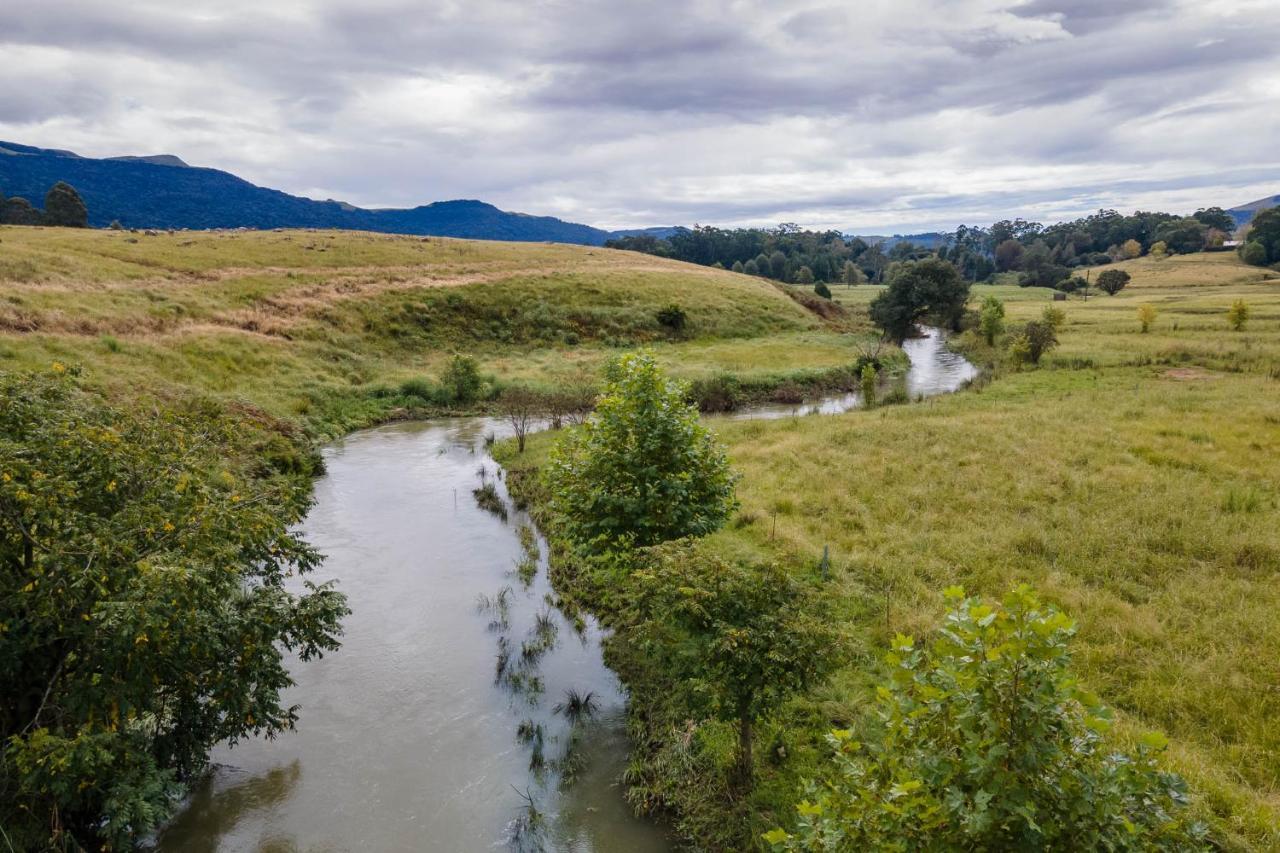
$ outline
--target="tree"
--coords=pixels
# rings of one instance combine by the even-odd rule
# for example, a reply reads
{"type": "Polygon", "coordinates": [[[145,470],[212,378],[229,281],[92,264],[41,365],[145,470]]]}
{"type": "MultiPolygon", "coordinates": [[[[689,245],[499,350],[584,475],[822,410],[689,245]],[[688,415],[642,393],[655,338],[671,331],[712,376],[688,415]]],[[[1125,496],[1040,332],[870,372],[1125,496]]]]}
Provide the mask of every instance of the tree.
{"type": "Polygon", "coordinates": [[[469,404],[479,399],[483,386],[483,380],[480,375],[478,366],[474,358],[462,355],[454,355],[441,378],[441,384],[452,403],[469,404]]]}
{"type": "Polygon", "coordinates": [[[1141,333],[1148,333],[1151,326],[1158,315],[1158,311],[1154,306],[1147,304],[1138,306],[1137,315],[1140,325],[1140,329],[1141,333]]]}
{"type": "Polygon", "coordinates": [[[775,251],[769,256],[769,269],[771,277],[782,282],[786,279],[787,265],[787,257],[780,251],[775,251]]]}
{"type": "Polygon", "coordinates": [[[1044,240],[1037,240],[1022,256],[1021,267],[1023,271],[1019,281],[1022,286],[1053,287],[1070,275],[1068,269],[1055,261],[1053,252],[1044,240]]]}
{"type": "Polygon", "coordinates": [[[1157,241],[1152,244],[1149,251],[1149,255],[1156,260],[1161,260],[1167,257],[1169,252],[1168,247],[1164,241],[1157,241]]]}
{"type": "Polygon", "coordinates": [[[987,295],[983,300],[979,320],[979,329],[982,336],[988,346],[994,346],[996,338],[1003,332],[1004,328],[1005,307],[1002,301],[993,295],[987,295]]]}
{"type": "Polygon", "coordinates": [[[847,286],[852,287],[860,284],[864,282],[865,278],[858,266],[851,261],[846,261],[843,267],[842,276],[842,280],[847,286]]]}
{"type": "Polygon", "coordinates": [[[6,201],[0,223],[16,225],[41,225],[42,217],[41,212],[32,206],[27,199],[20,197],[11,197],[6,201]]]}
{"type": "Polygon", "coordinates": [[[46,225],[83,228],[88,226],[88,215],[86,206],[76,190],[67,183],[59,181],[46,194],[44,206],[46,225]]]}
{"type": "Polygon", "coordinates": [[[228,463],[227,447],[249,434],[245,424],[196,403],[178,412],[150,404],[129,411],[113,409],[79,388],[72,371],[57,363],[50,375],[0,374],[0,720],[0,825],[15,849],[130,849],[171,811],[181,784],[201,772],[211,745],[258,735],[272,737],[294,727],[297,709],[281,703],[282,692],[293,683],[284,653],[305,662],[337,647],[345,601],[329,584],[286,583],[288,575],[308,575],[321,558],[291,531],[308,506],[308,485],[299,478],[267,474],[252,476],[228,463]]]}
{"type": "Polygon", "coordinates": [[[1107,269],[1100,273],[1097,280],[1097,285],[1099,289],[1113,296],[1125,287],[1132,278],[1126,271],[1115,269],[1107,269]]]}
{"type": "Polygon", "coordinates": [[[688,386],[668,379],[648,352],[621,356],[608,365],[605,386],[592,417],[580,428],[565,437],[554,449],[546,474],[553,507],[569,539],[588,552],[646,546],[671,539],[713,532],[722,525],[736,504],[733,496],[735,481],[724,452],[711,433],[699,422],[697,408],[686,403],[688,386]]]}
{"type": "Polygon", "coordinates": [[[1186,785],[1178,775],[1162,770],[1158,761],[1168,742],[1159,732],[1142,735],[1132,753],[1110,749],[1103,735],[1111,726],[1111,713],[1071,676],[1069,644],[1075,634],[1074,623],[1023,586],[1011,591],[998,606],[988,605],[954,587],[945,593],[951,604],[943,629],[929,646],[899,634],[887,659],[893,680],[877,690],[879,726],[858,739],[852,730],[836,730],[827,738],[835,754],[834,766],[821,785],[813,784],[801,807],[794,835],[778,829],[764,835],[775,849],[795,851],[916,850],[1122,850],[1201,851],[1207,849],[1207,829],[1188,815],[1186,785]]]}
{"type": "Polygon", "coordinates": [[[1234,331],[1242,331],[1245,327],[1249,318],[1250,310],[1246,302],[1242,299],[1236,299],[1232,303],[1227,313],[1227,317],[1229,324],[1234,331]]]}
{"type": "Polygon", "coordinates": [[[1133,259],[1141,256],[1142,252],[1142,244],[1135,239],[1130,238],[1121,245],[1121,259],[1133,259]]]}
{"type": "Polygon", "coordinates": [[[524,386],[509,386],[501,392],[498,399],[498,408],[511,426],[517,442],[518,452],[524,453],[527,434],[537,420],[549,411],[548,400],[541,394],[524,386]]]}
{"type": "Polygon", "coordinates": [[[731,268],[732,271],[740,274],[745,272],[745,267],[741,260],[735,260],[731,268]]]}
{"type": "Polygon", "coordinates": [[[800,284],[814,284],[814,275],[812,269],[806,265],[802,265],[799,269],[796,275],[796,281],[800,284]]]}
{"type": "Polygon", "coordinates": [[[830,288],[823,282],[818,282],[815,286],[814,290],[816,295],[829,300],[833,298],[830,288]]]}
{"type": "Polygon", "coordinates": [[[1054,327],[1050,323],[1039,321],[1033,321],[1026,324],[1023,329],[1010,343],[1010,353],[1016,359],[1038,365],[1044,353],[1054,348],[1058,343],[1054,327]]]}
{"type": "Polygon", "coordinates": [[[630,578],[635,587],[629,609],[622,615],[609,651],[611,664],[622,657],[622,669],[645,670],[662,680],[674,700],[682,702],[695,716],[708,716],[737,725],[738,742],[736,772],[738,783],[746,787],[754,775],[754,724],[794,695],[812,688],[829,674],[837,660],[838,640],[827,599],[812,583],[775,564],[746,565],[699,553],[688,541],[654,549],[630,578]]]}
{"type": "Polygon", "coordinates": [[[1213,207],[1198,209],[1192,217],[1207,227],[1219,230],[1227,234],[1232,233],[1236,227],[1235,219],[1223,208],[1217,206],[1213,207]]]}
{"type": "Polygon", "coordinates": [[[746,262],[743,267],[743,272],[748,275],[756,276],[760,274],[759,267],[754,259],[746,262]]]}
{"type": "Polygon", "coordinates": [[[860,383],[863,399],[864,407],[869,408],[875,407],[876,402],[876,393],[878,373],[873,363],[867,362],[862,368],[860,374],[860,383]]]}
{"type": "Polygon", "coordinates": [[[1009,271],[1015,271],[1021,268],[1021,262],[1024,252],[1024,246],[1016,239],[1007,239],[996,246],[994,253],[997,270],[1002,272],[1009,271]]]}
{"type": "Polygon", "coordinates": [[[1041,316],[1041,322],[1051,327],[1055,332],[1065,324],[1066,318],[1066,312],[1051,303],[1043,308],[1041,316]]]}
{"type": "Polygon", "coordinates": [[[900,342],[913,333],[916,322],[928,315],[953,329],[957,329],[969,295],[970,283],[964,280],[955,266],[949,262],[935,258],[927,258],[919,261],[909,261],[894,265],[889,276],[888,288],[873,300],[869,308],[870,318],[895,342],[900,342]]]}
{"type": "Polygon", "coordinates": [[[1242,261],[1247,264],[1257,266],[1265,266],[1267,263],[1267,252],[1262,243],[1250,240],[1242,245],[1239,252],[1242,261]]]}
{"type": "MultiPolygon", "coordinates": [[[[1265,258],[1257,265],[1280,263],[1280,207],[1274,207],[1260,212],[1255,215],[1250,225],[1247,237],[1250,244],[1257,243],[1265,250],[1265,258]]],[[[1246,258],[1246,262],[1257,263],[1256,261],[1250,261],[1246,258]]]]}
{"type": "Polygon", "coordinates": [[[1184,254],[1199,252],[1203,250],[1206,244],[1208,226],[1192,216],[1165,223],[1155,232],[1157,240],[1164,243],[1168,251],[1184,254]]]}

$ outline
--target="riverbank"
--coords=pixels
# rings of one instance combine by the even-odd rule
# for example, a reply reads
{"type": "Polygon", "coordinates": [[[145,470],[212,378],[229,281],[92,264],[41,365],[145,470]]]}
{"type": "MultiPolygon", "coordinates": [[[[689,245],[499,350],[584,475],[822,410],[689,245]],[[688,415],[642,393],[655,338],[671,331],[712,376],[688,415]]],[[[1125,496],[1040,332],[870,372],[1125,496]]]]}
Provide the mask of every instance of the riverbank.
{"type": "MultiPolygon", "coordinates": [[[[1212,261],[1212,278],[1183,273],[1180,258],[1145,273],[1118,296],[1056,303],[1067,313],[1058,348],[1035,370],[997,363],[998,379],[971,392],[847,415],[715,424],[741,477],[739,514],[725,529],[699,544],[712,553],[811,569],[828,553],[836,606],[849,637],[846,665],[824,688],[793,702],[764,726],[759,741],[783,748],[762,764],[762,780],[747,802],[734,801],[720,783],[731,762],[733,733],[720,723],[676,720],[657,695],[640,697],[632,733],[643,752],[629,774],[638,802],[678,809],[688,831],[706,838],[743,838],[793,819],[801,781],[820,772],[826,753],[821,734],[861,722],[893,634],[928,635],[943,610],[942,589],[954,583],[985,596],[1000,596],[1014,583],[1029,582],[1080,623],[1074,665],[1083,682],[1117,712],[1116,741],[1126,743],[1138,730],[1157,729],[1169,735],[1168,765],[1189,779],[1196,807],[1226,850],[1270,850],[1280,845],[1275,762],[1280,750],[1280,711],[1272,662],[1280,650],[1279,531],[1273,521],[1280,504],[1280,284],[1226,259],[1212,261]],[[1243,333],[1230,330],[1225,311],[1236,298],[1249,301],[1253,317],[1243,333]],[[1140,333],[1135,307],[1156,304],[1160,315],[1151,333],[1140,333]]],[[[511,483],[539,513],[545,505],[535,475],[554,437],[538,436],[523,456],[501,448],[511,483]]],[[[1051,300],[1046,291],[1004,288],[1011,325],[1035,318],[1051,300]]]]}

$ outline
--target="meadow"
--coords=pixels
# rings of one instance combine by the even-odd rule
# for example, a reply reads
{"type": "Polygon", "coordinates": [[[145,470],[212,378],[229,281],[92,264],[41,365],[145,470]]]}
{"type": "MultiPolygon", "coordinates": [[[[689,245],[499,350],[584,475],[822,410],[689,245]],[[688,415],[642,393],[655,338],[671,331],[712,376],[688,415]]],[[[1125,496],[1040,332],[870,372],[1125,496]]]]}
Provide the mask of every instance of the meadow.
{"type": "Polygon", "coordinates": [[[606,360],[622,348],[645,343],[676,373],[694,380],[726,374],[764,388],[797,376],[814,376],[853,363],[874,337],[867,326],[821,318],[769,282],[638,254],[564,245],[503,243],[325,231],[136,233],[121,231],[0,227],[0,370],[45,369],[54,361],[83,366],[89,381],[120,397],[143,391],[195,392],[260,408],[274,417],[298,420],[316,437],[329,437],[391,417],[437,413],[426,402],[399,390],[434,383],[454,354],[472,355],[497,384],[515,382],[556,387],[595,383],[606,360]],[[682,331],[663,327],[656,315],[675,304],[688,318],[682,331]]]}
{"type": "MultiPolygon", "coordinates": [[[[810,573],[826,551],[848,641],[848,665],[823,689],[792,704],[761,740],[786,746],[787,761],[769,763],[743,816],[758,833],[793,815],[801,780],[817,773],[826,752],[820,734],[858,719],[868,707],[887,645],[896,632],[924,637],[936,626],[945,605],[940,591],[953,583],[994,598],[1020,582],[1030,583],[1079,622],[1074,664],[1081,679],[1117,712],[1120,743],[1152,728],[1170,736],[1169,765],[1187,778],[1218,842],[1229,849],[1267,850],[1280,846],[1280,584],[1280,274],[1241,265],[1232,254],[1211,254],[1125,262],[1133,281],[1115,297],[1099,294],[1052,304],[1050,291],[1006,285],[974,286],[974,300],[991,293],[1007,301],[1009,325],[1037,318],[1050,303],[1066,312],[1059,345],[1036,369],[1013,366],[969,332],[953,340],[989,373],[969,391],[909,405],[777,421],[715,421],[741,479],[737,519],[700,545],[717,553],[786,564],[810,573]],[[1231,330],[1225,312],[1235,298],[1248,302],[1252,317],[1243,331],[1231,330]],[[1150,333],[1140,333],[1137,306],[1155,305],[1159,313],[1150,333]]],[[[635,776],[688,815],[687,826],[713,833],[716,816],[700,804],[715,772],[732,760],[732,733],[717,723],[702,723],[697,734],[663,732],[662,697],[650,697],[640,734],[658,744],[635,768],[635,776]],[[674,780],[691,767],[703,767],[704,784],[674,780]]],[[[878,291],[866,286],[833,291],[855,310],[878,291]]],[[[515,468],[534,468],[554,437],[541,436],[515,468]]]]}

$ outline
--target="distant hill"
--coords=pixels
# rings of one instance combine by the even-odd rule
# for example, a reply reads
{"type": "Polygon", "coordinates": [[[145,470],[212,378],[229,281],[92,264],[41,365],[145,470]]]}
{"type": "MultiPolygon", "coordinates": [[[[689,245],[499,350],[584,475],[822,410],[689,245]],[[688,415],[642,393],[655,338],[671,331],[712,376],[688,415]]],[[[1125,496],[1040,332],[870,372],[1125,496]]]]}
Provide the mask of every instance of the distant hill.
{"type": "Polygon", "coordinates": [[[1274,195],[1228,209],[1227,212],[1235,219],[1237,227],[1241,227],[1251,221],[1255,214],[1263,210],[1280,205],[1280,195],[1274,195]]]}
{"type": "MultiPolygon", "coordinates": [[[[91,226],[103,227],[116,220],[128,228],[257,228],[298,227],[333,228],[510,241],[547,241],[601,246],[615,233],[550,217],[508,212],[478,200],[443,201],[408,209],[365,209],[334,200],[317,201],[254,185],[225,171],[191,166],[170,154],[138,157],[86,158],[68,151],[40,148],[0,141],[0,192],[9,197],[20,196],[41,207],[46,192],[56,181],[65,181],[77,189],[87,204],[91,226]]],[[[616,233],[620,234],[652,232],[661,237],[675,229],[655,228],[616,233]]]]}

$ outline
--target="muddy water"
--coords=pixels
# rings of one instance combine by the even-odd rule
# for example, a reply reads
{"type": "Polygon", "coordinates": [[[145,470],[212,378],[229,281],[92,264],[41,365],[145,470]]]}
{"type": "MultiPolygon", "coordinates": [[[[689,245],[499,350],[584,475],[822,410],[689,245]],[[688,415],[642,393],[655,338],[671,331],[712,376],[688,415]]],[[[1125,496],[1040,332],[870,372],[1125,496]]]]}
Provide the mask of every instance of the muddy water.
{"type": "MultiPolygon", "coordinates": [[[[591,621],[575,625],[550,605],[545,543],[537,539],[537,574],[525,584],[515,568],[526,552],[518,532],[528,519],[514,511],[485,445],[486,436],[504,434],[504,424],[487,418],[390,425],[356,434],[326,450],[327,474],[315,483],[315,505],[302,527],[305,535],[326,557],[318,578],[338,577],[351,607],[341,651],[295,669],[296,684],[283,699],[301,706],[299,730],[272,741],[256,740],[213,751],[214,770],[156,842],[160,851],[315,851],[475,851],[507,849],[522,838],[524,848],[592,853],[670,850],[663,828],[631,816],[618,780],[626,759],[622,690],[600,658],[598,629],[591,621]],[[482,482],[492,482],[511,513],[506,520],[478,507],[471,491],[482,482]],[[556,710],[570,690],[592,695],[593,712],[574,721],[556,710]],[[541,750],[517,734],[524,722],[541,734],[541,750]],[[500,646],[510,649],[507,668],[497,673],[500,646]],[[547,649],[524,660],[521,645],[547,649]],[[531,831],[529,801],[539,813],[531,831]]],[[[907,342],[912,365],[906,381],[912,397],[953,391],[977,373],[966,361],[946,350],[938,333],[907,342]]],[[[817,411],[842,411],[860,402],[852,394],[816,405],[817,411]]],[[[748,413],[756,418],[798,414],[795,406],[748,413]]]]}

